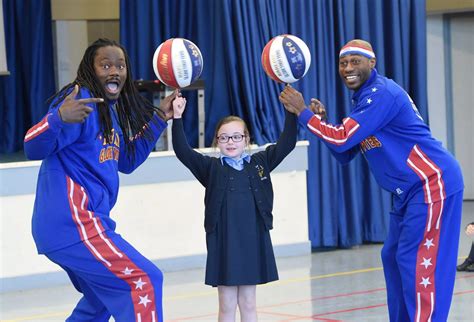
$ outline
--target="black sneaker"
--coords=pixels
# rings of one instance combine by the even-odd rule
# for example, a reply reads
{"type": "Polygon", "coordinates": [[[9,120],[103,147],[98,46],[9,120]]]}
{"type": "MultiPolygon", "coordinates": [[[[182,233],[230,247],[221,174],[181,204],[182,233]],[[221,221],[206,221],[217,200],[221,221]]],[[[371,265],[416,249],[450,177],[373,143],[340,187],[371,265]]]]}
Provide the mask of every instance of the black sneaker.
{"type": "Polygon", "coordinates": [[[466,267],[465,271],[468,272],[474,272],[474,263],[472,263],[466,267]]]}
{"type": "Polygon", "coordinates": [[[463,262],[463,263],[457,266],[457,271],[467,271],[467,268],[471,266],[471,269],[474,269],[474,265],[473,261],[468,258],[463,262]]]}

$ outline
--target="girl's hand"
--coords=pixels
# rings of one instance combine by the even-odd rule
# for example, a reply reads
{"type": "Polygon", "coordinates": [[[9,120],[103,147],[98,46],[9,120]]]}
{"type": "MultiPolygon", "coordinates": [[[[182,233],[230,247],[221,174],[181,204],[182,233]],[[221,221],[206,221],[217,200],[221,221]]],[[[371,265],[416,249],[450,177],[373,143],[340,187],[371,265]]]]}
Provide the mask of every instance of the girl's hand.
{"type": "Polygon", "coordinates": [[[185,109],[186,103],[186,99],[183,97],[176,97],[172,104],[173,106],[173,116],[176,120],[177,119],[181,118],[183,113],[185,109]]]}
{"type": "Polygon", "coordinates": [[[468,235],[472,235],[470,236],[474,235],[474,224],[470,224],[468,226],[467,224],[466,230],[466,234],[468,235]]]}

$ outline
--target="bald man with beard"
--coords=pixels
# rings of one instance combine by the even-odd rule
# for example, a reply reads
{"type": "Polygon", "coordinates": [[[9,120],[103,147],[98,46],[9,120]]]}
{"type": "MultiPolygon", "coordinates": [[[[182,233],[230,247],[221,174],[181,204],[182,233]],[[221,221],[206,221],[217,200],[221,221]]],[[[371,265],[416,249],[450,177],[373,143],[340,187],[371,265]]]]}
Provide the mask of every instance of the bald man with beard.
{"type": "Polygon", "coordinates": [[[338,124],[331,124],[325,120],[325,106],[318,100],[313,98],[307,108],[302,93],[287,85],[278,97],[288,111],[298,115],[300,124],[326,144],[337,160],[344,164],[350,161],[360,152],[364,155],[375,178],[382,188],[393,194],[393,208],[390,214],[390,226],[388,235],[381,253],[387,290],[387,299],[390,321],[447,321],[454,286],[460,229],[464,185],[460,166],[453,156],[434,138],[407,92],[392,80],[379,74],[375,68],[376,58],[371,43],[355,38],[343,46],[339,54],[339,75],[347,87],[353,91],[351,113],[338,124]]]}

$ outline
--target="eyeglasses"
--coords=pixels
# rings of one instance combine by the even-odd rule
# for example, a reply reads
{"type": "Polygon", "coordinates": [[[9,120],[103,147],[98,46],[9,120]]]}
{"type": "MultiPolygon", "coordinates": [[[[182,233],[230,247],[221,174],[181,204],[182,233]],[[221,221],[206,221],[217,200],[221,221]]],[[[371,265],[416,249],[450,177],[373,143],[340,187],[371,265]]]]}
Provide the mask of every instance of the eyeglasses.
{"type": "Polygon", "coordinates": [[[221,143],[228,143],[231,138],[233,142],[241,142],[246,135],[240,134],[235,134],[230,136],[226,135],[221,135],[216,137],[218,142],[221,143]]]}

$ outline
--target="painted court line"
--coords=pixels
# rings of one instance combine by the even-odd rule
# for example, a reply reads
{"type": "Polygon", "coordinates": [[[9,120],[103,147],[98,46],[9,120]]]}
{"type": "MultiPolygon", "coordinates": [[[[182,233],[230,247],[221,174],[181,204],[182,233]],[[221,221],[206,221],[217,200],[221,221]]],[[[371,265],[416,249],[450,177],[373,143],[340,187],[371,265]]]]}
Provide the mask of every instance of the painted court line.
{"type": "MultiPolygon", "coordinates": [[[[301,316],[289,315],[273,312],[267,312],[269,311],[264,312],[259,310],[258,313],[264,313],[269,315],[282,316],[291,316],[293,317],[279,322],[283,322],[301,320],[327,321],[331,321],[335,322],[336,321],[341,322],[344,320],[333,320],[328,318],[324,319],[322,318],[327,316],[332,315],[340,313],[346,313],[350,312],[359,311],[369,310],[381,307],[385,307],[388,305],[385,303],[379,303],[381,304],[369,305],[371,306],[356,307],[320,313],[310,316],[301,316]]],[[[474,290],[466,290],[462,291],[453,293],[453,297],[454,296],[469,294],[473,294],[474,290]]]]}
{"type": "MultiPolygon", "coordinates": [[[[268,287],[272,287],[306,281],[313,280],[342,276],[351,275],[376,271],[381,271],[383,267],[373,267],[375,268],[370,268],[350,271],[334,273],[321,275],[311,276],[299,278],[293,278],[275,281],[267,284],[259,285],[258,288],[268,287]]],[[[215,296],[218,292],[214,290],[207,292],[202,292],[188,293],[180,295],[168,296],[164,299],[168,301],[175,300],[188,299],[190,298],[206,296],[215,296]]]]}
{"type": "MultiPolygon", "coordinates": [[[[269,287],[307,281],[341,276],[351,275],[382,270],[382,267],[374,267],[372,268],[362,269],[328,274],[288,279],[276,281],[269,284],[261,285],[258,287],[269,287]]],[[[39,315],[21,317],[14,319],[1,321],[4,322],[15,322],[32,321],[43,318],[47,318],[63,316],[68,316],[71,312],[57,312],[54,313],[39,315]]],[[[198,292],[172,296],[165,297],[163,301],[178,300],[207,296],[216,296],[217,292],[216,290],[206,292],[198,292]]],[[[208,315],[198,316],[184,317],[177,319],[169,320],[171,321],[186,320],[207,317],[216,315],[214,313],[208,315]]]]}
{"type": "Polygon", "coordinates": [[[387,290],[384,288],[379,288],[377,289],[358,291],[348,293],[344,293],[326,296],[312,298],[295,301],[281,303],[263,306],[261,306],[261,308],[282,307],[280,306],[290,305],[308,302],[314,302],[320,300],[334,299],[344,297],[354,296],[357,295],[368,294],[387,290]]]}
{"type": "MultiPolygon", "coordinates": [[[[260,308],[264,308],[281,307],[287,305],[324,300],[365,294],[383,291],[385,291],[385,288],[376,288],[378,289],[364,290],[347,293],[344,293],[294,301],[285,302],[259,307],[258,312],[260,313],[276,315],[281,314],[264,311],[260,311],[260,308]]],[[[381,267],[370,268],[336,273],[312,276],[301,278],[295,278],[282,280],[259,286],[259,287],[268,287],[299,282],[335,277],[351,275],[382,270],[381,267]]],[[[2,322],[12,322],[35,321],[41,319],[60,317],[66,317],[71,313],[69,312],[56,312],[37,315],[27,316],[6,320],[2,320],[2,322]]],[[[177,300],[216,295],[217,290],[206,292],[198,292],[174,296],[165,297],[165,300],[177,300]]],[[[309,319],[319,321],[335,322],[340,320],[324,319],[323,316],[332,314],[341,313],[341,311],[337,311],[318,314],[314,316],[305,316],[287,315],[291,320],[300,319],[309,319]]],[[[175,318],[167,321],[172,322],[197,319],[217,316],[217,313],[210,313],[204,315],[175,318]]],[[[473,289],[453,293],[453,295],[461,295],[474,293],[473,289]]],[[[365,310],[385,305],[387,304],[381,304],[372,307],[356,308],[350,310],[365,310]]],[[[474,275],[463,275],[455,278],[458,279],[467,279],[474,278],[474,275]]]]}
{"type": "MultiPolygon", "coordinates": [[[[306,320],[325,321],[340,322],[343,320],[336,320],[325,318],[325,316],[334,314],[368,310],[380,307],[384,307],[388,304],[384,303],[368,306],[341,309],[336,311],[325,312],[310,316],[300,316],[292,314],[286,314],[268,311],[262,311],[261,309],[275,308],[290,305],[308,302],[312,302],[331,299],[361,295],[378,292],[385,291],[385,288],[378,288],[376,289],[364,290],[347,293],[336,294],[332,295],[313,298],[296,301],[284,302],[271,305],[261,306],[257,308],[257,313],[290,318],[282,321],[306,320]]],[[[169,321],[177,322],[179,321],[190,320],[205,317],[217,316],[217,313],[198,316],[191,316],[179,318],[175,318],[169,321]]],[[[466,290],[464,291],[454,292],[453,296],[468,294],[474,293],[474,290],[466,290]]],[[[470,275],[471,276],[464,276],[456,277],[456,279],[466,279],[473,278],[474,276],[470,275]]]]}
{"type": "MultiPolygon", "coordinates": [[[[260,319],[262,314],[263,314],[275,317],[281,317],[281,318],[285,317],[288,319],[279,320],[280,322],[287,321],[292,321],[311,318],[311,319],[315,321],[336,322],[343,322],[340,320],[338,320],[320,317],[313,317],[315,318],[310,317],[298,316],[300,315],[281,313],[264,311],[258,310],[258,314],[260,319]]],[[[264,320],[266,319],[261,319],[264,320]]]]}
{"type": "MultiPolygon", "coordinates": [[[[380,307],[385,307],[387,303],[380,303],[382,304],[370,305],[372,306],[359,307],[344,309],[339,310],[335,311],[318,314],[306,317],[292,318],[293,319],[282,320],[281,322],[291,321],[300,320],[307,320],[305,319],[314,320],[319,320],[323,317],[329,315],[340,313],[345,313],[357,311],[364,310],[372,309],[380,307]]],[[[342,322],[344,320],[332,320],[334,321],[338,321],[342,322]]]]}

